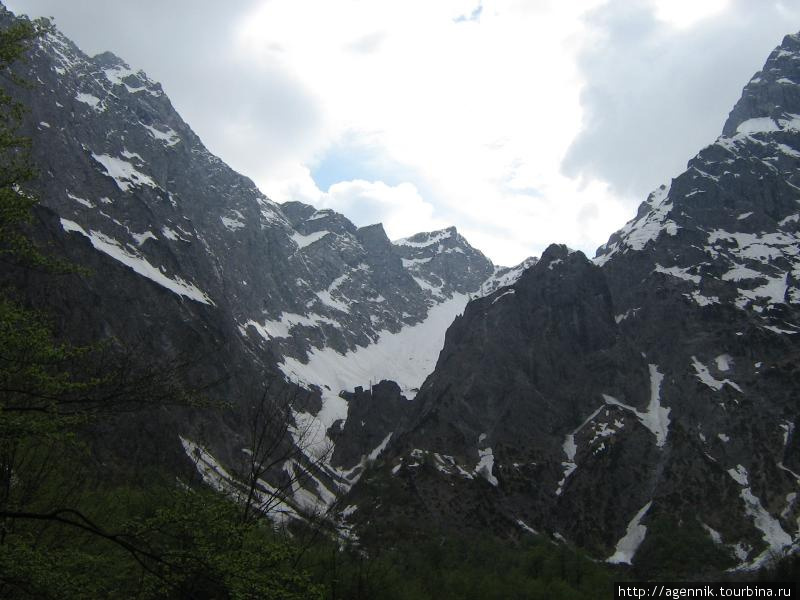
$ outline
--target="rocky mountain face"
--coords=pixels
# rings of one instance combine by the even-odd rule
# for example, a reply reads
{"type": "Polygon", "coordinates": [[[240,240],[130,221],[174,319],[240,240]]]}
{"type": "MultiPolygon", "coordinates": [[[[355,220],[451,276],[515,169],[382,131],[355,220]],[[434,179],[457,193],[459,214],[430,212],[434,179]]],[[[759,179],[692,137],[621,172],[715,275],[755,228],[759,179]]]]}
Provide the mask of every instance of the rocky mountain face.
{"type": "MultiPolygon", "coordinates": [[[[59,279],[11,271],[1,275],[24,289],[30,302],[54,312],[61,334],[79,340],[116,339],[157,362],[192,356],[188,379],[220,383],[209,392],[233,403],[222,416],[191,410],[162,411],[112,434],[122,447],[129,436],[147,436],[160,454],[171,453],[219,489],[231,490],[248,456],[253,404],[263,389],[290,403],[287,426],[302,451],[265,475],[264,491],[305,469],[309,476],[292,488],[283,515],[344,499],[346,525],[365,542],[428,534],[432,528],[480,529],[514,537],[538,532],[585,548],[601,559],[648,569],[674,547],[688,566],[751,568],[798,548],[800,464],[798,389],[800,373],[800,38],[789,35],[745,88],[720,137],[691,160],[686,171],[647,197],[636,217],[600,248],[594,261],[558,245],[514,268],[496,267],[451,227],[391,242],[380,224],[358,228],[343,215],[296,202],[276,204],[209,152],[175,111],[160,86],[110,53],[89,57],[56,31],[38,43],[19,73],[34,84],[29,89],[1,83],[30,109],[23,122],[40,175],[31,189],[41,199],[34,235],[56,253],[90,270],[59,279]]],[[[0,6],[0,24],[15,18],[0,6]]]]}
{"type": "MultiPolygon", "coordinates": [[[[296,443],[326,446],[345,429],[349,401],[339,395],[345,389],[358,404],[356,388],[392,378],[410,399],[434,365],[448,324],[484,285],[494,286],[500,277],[515,278],[523,270],[497,268],[452,228],[391,242],[380,224],[358,228],[343,215],[295,202],[278,205],[210,152],[176,112],[160,85],[109,52],[90,58],[57,30],[39,40],[18,73],[33,85],[24,88],[2,80],[3,87],[28,108],[21,133],[32,139],[32,157],[40,175],[30,189],[41,201],[35,235],[61,255],[90,268],[92,275],[53,281],[33,277],[23,283],[32,301],[54,312],[66,336],[88,340],[111,338],[142,347],[154,361],[189,355],[198,361],[195,373],[226,381],[210,393],[234,404],[230,414],[211,422],[199,414],[177,416],[164,434],[178,451],[203,457],[203,476],[212,482],[241,461],[248,423],[245,408],[267,384],[272,392],[292,399],[289,428],[310,434],[296,443]]],[[[339,470],[326,463],[310,492],[326,500],[350,485],[339,470]]],[[[348,469],[362,460],[354,452],[373,437],[346,442],[333,463],[348,469]]],[[[16,18],[0,4],[0,26],[16,18]]],[[[5,276],[18,281],[29,276],[9,273],[5,276]]]]}
{"type": "Polygon", "coordinates": [[[667,560],[664,548],[681,548],[676,559],[690,573],[706,567],[751,569],[800,547],[800,442],[796,433],[800,420],[800,66],[800,36],[788,35],[746,87],[725,125],[722,136],[691,160],[686,171],[650,195],[636,217],[601,247],[593,261],[562,246],[552,246],[516,282],[469,303],[449,329],[437,365],[420,390],[407,426],[394,434],[380,458],[351,491],[349,517],[362,536],[379,538],[392,532],[418,533],[426,527],[485,528],[523,536],[535,530],[583,547],[606,561],[650,568],[667,560]]]}

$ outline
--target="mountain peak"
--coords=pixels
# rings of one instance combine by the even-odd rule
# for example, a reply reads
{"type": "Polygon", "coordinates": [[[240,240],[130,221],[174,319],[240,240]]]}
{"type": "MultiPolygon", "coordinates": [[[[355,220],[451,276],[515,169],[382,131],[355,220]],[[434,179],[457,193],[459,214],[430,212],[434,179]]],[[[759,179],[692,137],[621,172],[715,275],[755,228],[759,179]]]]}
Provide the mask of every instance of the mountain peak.
{"type": "Polygon", "coordinates": [[[393,244],[400,246],[423,247],[429,246],[450,238],[455,238],[459,235],[455,226],[451,226],[443,229],[426,232],[419,232],[409,237],[393,240],[393,244]]]}
{"type": "Polygon", "coordinates": [[[357,233],[362,234],[378,235],[382,237],[386,237],[387,241],[389,241],[382,223],[374,223],[357,228],[357,233]]]}
{"type": "Polygon", "coordinates": [[[585,258],[582,252],[574,250],[563,244],[553,243],[548,246],[543,253],[539,261],[546,264],[550,261],[558,259],[566,259],[569,255],[577,253],[585,258]]]}
{"type": "Polygon", "coordinates": [[[691,160],[686,171],[648,196],[634,220],[612,237],[596,267],[584,255],[558,243],[512,269],[497,268],[452,226],[390,242],[381,223],[358,227],[338,212],[293,201],[277,206],[205,148],[155,85],[110,52],[88,58],[57,31],[40,40],[24,75],[43,84],[21,92],[29,106],[23,129],[41,177],[31,186],[41,199],[42,226],[69,258],[99,274],[74,285],[52,282],[56,293],[29,292],[36,301],[55,304],[67,333],[99,332],[127,343],[146,338],[156,360],[225,347],[197,366],[225,383],[218,396],[237,401],[220,421],[180,420],[167,432],[179,452],[196,453],[200,447],[184,440],[208,437],[203,462],[193,461],[209,484],[230,483],[222,466],[239,469],[246,412],[238,413],[268,374],[286,378],[286,398],[299,385],[310,391],[293,404],[289,433],[305,428],[315,439],[296,439],[302,450],[335,442],[333,463],[316,466],[293,459],[268,474],[270,486],[283,481],[288,470],[307,469],[309,486],[290,490],[289,503],[303,507],[316,495],[327,505],[354,483],[353,468],[364,468],[364,489],[352,488],[356,514],[390,518],[393,503],[405,526],[434,510],[436,524],[460,519],[507,534],[524,522],[614,560],[629,546],[630,530],[649,536],[638,560],[681,523],[691,523],[692,543],[713,530],[710,540],[745,565],[797,542],[796,474],[800,469],[796,399],[800,298],[800,96],[800,36],[788,36],[746,88],[721,137],[691,160]],[[410,510],[395,494],[364,502],[373,475],[386,477],[392,491],[406,486],[421,505],[410,510]]]}
{"type": "Polygon", "coordinates": [[[112,52],[110,51],[104,51],[91,57],[91,60],[97,64],[104,66],[119,66],[127,68],[131,67],[121,58],[112,52]]]}
{"type": "Polygon", "coordinates": [[[741,97],[732,110],[723,128],[723,136],[732,137],[739,133],[747,133],[757,124],[754,120],[763,120],[762,126],[769,126],[768,120],[772,120],[777,128],[782,120],[790,120],[800,113],[800,93],[797,85],[800,81],[800,35],[795,34],[785,36],[780,46],[776,47],[769,56],[763,68],[753,76],[744,88],[741,97]]]}

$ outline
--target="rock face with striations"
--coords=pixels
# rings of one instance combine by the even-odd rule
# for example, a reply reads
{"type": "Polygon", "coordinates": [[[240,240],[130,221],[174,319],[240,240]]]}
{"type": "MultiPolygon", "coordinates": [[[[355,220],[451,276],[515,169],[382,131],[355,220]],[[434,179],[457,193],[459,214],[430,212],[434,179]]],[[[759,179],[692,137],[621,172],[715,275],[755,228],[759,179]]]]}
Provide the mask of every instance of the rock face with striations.
{"type": "Polygon", "coordinates": [[[395,242],[398,253],[402,256],[403,265],[409,269],[421,286],[429,289],[434,297],[449,297],[454,293],[468,294],[476,292],[494,273],[494,266],[481,252],[472,248],[453,226],[444,230],[418,234],[395,242]]]}
{"type": "Polygon", "coordinates": [[[353,393],[343,393],[348,402],[348,417],[346,421],[333,424],[336,430],[330,437],[336,441],[331,460],[332,466],[349,470],[348,476],[351,480],[360,475],[368,461],[377,459],[396,431],[403,428],[412,413],[413,403],[403,396],[397,383],[383,380],[367,389],[357,387],[353,393]]]}
{"type": "MultiPolygon", "coordinates": [[[[236,403],[230,412],[216,419],[195,411],[154,426],[155,438],[193,455],[205,480],[225,490],[247,447],[247,404],[265,380],[280,381],[278,394],[293,400],[291,424],[335,445],[331,461],[313,467],[307,453],[271,474],[277,480],[299,468],[310,471],[289,512],[315,496],[328,502],[348,491],[349,517],[363,541],[426,533],[428,527],[490,529],[504,535],[526,535],[535,530],[583,546],[600,558],[652,571],[676,538],[684,542],[679,557],[689,574],[696,565],[749,568],[798,548],[800,460],[798,393],[800,358],[800,37],[788,36],[747,86],[718,139],[690,161],[686,171],[648,197],[633,220],[610,238],[593,261],[560,245],[512,269],[496,268],[452,227],[391,242],[380,224],[358,228],[342,215],[295,202],[277,205],[211,153],[174,110],[160,86],[109,53],[89,58],[57,31],[39,41],[19,74],[36,84],[28,89],[1,84],[29,108],[24,125],[40,175],[31,189],[42,199],[36,235],[65,256],[95,272],[60,282],[20,276],[29,298],[55,311],[64,334],[85,340],[113,337],[131,345],[143,341],[145,352],[158,361],[192,351],[203,356],[192,373],[226,381],[215,393],[236,403]]],[[[0,7],[3,24],[15,17],[0,7]]]]}
{"type": "MultiPolygon", "coordinates": [[[[247,428],[243,409],[265,384],[294,399],[292,426],[313,421],[322,432],[347,419],[347,402],[338,394],[396,374],[379,372],[383,357],[416,331],[415,348],[433,357],[418,361],[404,357],[405,393],[417,386],[433,366],[447,325],[497,269],[454,230],[414,236],[414,240],[451,237],[441,244],[416,244],[414,252],[423,252],[431,265],[408,264],[409,246],[392,244],[380,224],[358,228],[341,214],[294,202],[280,205],[268,199],[251,182],[211,154],[174,109],[160,85],[109,52],[89,58],[57,30],[38,39],[18,73],[33,85],[21,88],[3,80],[0,84],[27,107],[21,134],[32,139],[32,157],[40,175],[30,188],[40,199],[38,236],[75,262],[91,267],[94,274],[72,281],[26,282],[32,302],[45,303],[64,325],[64,334],[92,340],[113,337],[127,344],[143,344],[154,361],[188,354],[205,357],[197,371],[227,382],[212,392],[234,403],[233,413],[209,423],[200,416],[185,419],[185,426],[170,426],[168,433],[177,449],[199,442],[222,464],[231,467],[241,461],[247,428]],[[47,296],[34,291],[49,285],[47,296]]],[[[335,494],[346,481],[328,465],[324,481],[317,482],[335,494]]],[[[207,456],[204,478],[224,477],[208,466],[217,463],[207,456]]],[[[16,18],[0,4],[0,26],[16,18]]]]}
{"type": "Polygon", "coordinates": [[[594,261],[554,245],[515,283],[472,302],[450,328],[437,367],[422,385],[409,426],[392,438],[380,462],[364,474],[349,500],[361,507],[349,517],[368,536],[419,523],[494,529],[524,536],[533,529],[579,545],[613,563],[629,563],[651,573],[666,561],[663,548],[683,544],[671,567],[696,574],[698,568],[755,568],[800,546],[800,462],[798,383],[800,379],[800,36],[787,36],[748,85],[725,125],[722,136],[691,160],[686,171],[648,196],[635,218],[600,248],[594,261]],[[389,486],[399,501],[374,503],[376,492],[389,486]]]}

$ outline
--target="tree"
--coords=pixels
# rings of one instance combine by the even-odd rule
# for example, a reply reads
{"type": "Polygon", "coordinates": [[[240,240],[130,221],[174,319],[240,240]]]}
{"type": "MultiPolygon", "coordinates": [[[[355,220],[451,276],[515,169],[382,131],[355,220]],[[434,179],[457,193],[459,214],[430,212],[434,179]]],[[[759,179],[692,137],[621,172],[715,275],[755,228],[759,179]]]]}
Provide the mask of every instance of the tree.
{"type": "MultiPolygon", "coordinates": [[[[105,530],[69,503],[82,481],[78,458],[82,450],[75,435],[93,411],[108,401],[96,394],[102,390],[114,394],[110,379],[74,368],[99,349],[73,346],[54,340],[44,316],[24,306],[13,298],[12,290],[5,288],[0,291],[0,595],[41,594],[48,590],[51,576],[58,573],[51,561],[62,549],[47,546],[48,528],[65,527],[109,541],[137,556],[139,552],[130,542],[105,530]]],[[[12,65],[22,58],[30,44],[50,30],[48,22],[17,19],[0,31],[0,77],[5,85],[0,88],[0,260],[8,266],[62,270],[63,264],[41,253],[23,231],[37,200],[22,189],[35,175],[28,153],[30,141],[19,135],[18,130],[25,108],[15,100],[6,86],[27,85],[12,71],[12,65]]]]}
{"type": "Polygon", "coordinates": [[[297,514],[302,514],[308,522],[318,518],[322,509],[326,514],[331,505],[317,502],[314,506],[298,506],[294,496],[308,482],[313,482],[313,471],[319,472],[332,452],[332,447],[316,438],[323,437],[317,429],[318,423],[310,419],[303,419],[293,414],[291,410],[299,392],[297,387],[290,391],[280,390],[274,378],[265,385],[259,397],[245,409],[244,420],[247,427],[247,446],[245,453],[247,457],[240,478],[245,490],[242,500],[242,520],[246,522],[259,515],[268,515],[284,507],[297,514]],[[282,470],[278,484],[272,486],[265,481],[267,474],[282,470]]]}
{"type": "MultiPolygon", "coordinates": [[[[19,186],[33,179],[35,172],[29,159],[28,150],[31,141],[18,134],[19,124],[26,108],[13,98],[4,86],[0,86],[0,260],[40,264],[48,262],[21,231],[20,226],[30,221],[32,208],[37,200],[23,191],[19,186]]],[[[19,86],[28,84],[12,71],[12,65],[20,60],[33,41],[50,30],[50,24],[43,20],[32,21],[17,19],[0,33],[0,79],[7,84],[19,86]]]]}
{"type": "MultiPolygon", "coordinates": [[[[8,286],[0,290],[0,598],[87,598],[110,597],[170,598],[278,598],[286,600],[319,597],[318,588],[295,566],[293,546],[263,523],[241,518],[241,507],[210,491],[175,485],[174,473],[148,474],[148,481],[105,481],[94,464],[87,424],[109,421],[123,411],[195,402],[197,389],[187,390],[183,375],[187,362],[176,360],[157,365],[144,361],[131,349],[120,350],[116,340],[77,347],[54,337],[45,315],[27,308],[8,286]]],[[[35,175],[27,153],[31,142],[17,134],[24,109],[10,94],[11,85],[25,85],[11,68],[38,36],[48,33],[50,24],[17,19],[0,29],[0,262],[18,268],[58,271],[69,270],[62,263],[43,254],[25,233],[36,199],[23,190],[35,175]]]]}

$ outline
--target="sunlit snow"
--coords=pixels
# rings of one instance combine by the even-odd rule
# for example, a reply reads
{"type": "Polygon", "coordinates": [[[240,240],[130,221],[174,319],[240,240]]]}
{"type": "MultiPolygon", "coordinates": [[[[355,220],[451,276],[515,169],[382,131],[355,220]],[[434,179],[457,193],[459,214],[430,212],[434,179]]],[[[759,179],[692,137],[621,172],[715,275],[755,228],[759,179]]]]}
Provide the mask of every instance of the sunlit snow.
{"type": "MultiPolygon", "coordinates": [[[[234,232],[240,229],[245,227],[245,224],[240,220],[236,218],[232,218],[221,216],[220,218],[224,226],[229,230],[234,232]]],[[[241,218],[241,214],[237,216],[241,218]]]]}
{"type": "Polygon", "coordinates": [[[689,268],[670,267],[669,268],[656,264],[654,271],[657,272],[663,273],[698,284],[699,284],[702,278],[698,275],[689,274],[689,268]]]}
{"type": "Polygon", "coordinates": [[[92,154],[92,158],[103,166],[106,170],[106,175],[114,179],[118,187],[123,191],[129,191],[133,186],[140,185],[145,185],[156,188],[157,184],[147,175],[140,172],[130,163],[119,158],[112,157],[108,155],[100,155],[92,154]]]}
{"type": "Polygon", "coordinates": [[[452,236],[452,232],[448,229],[439,231],[436,231],[425,234],[427,237],[422,241],[412,241],[408,238],[404,238],[392,241],[393,245],[401,245],[420,248],[430,246],[452,236]]]}
{"type": "MultiPolygon", "coordinates": [[[[692,356],[692,365],[694,368],[698,379],[707,386],[716,391],[720,390],[727,384],[739,392],[743,393],[741,388],[734,382],[729,379],[718,380],[711,375],[707,366],[702,363],[694,356],[692,356]]],[[[723,366],[718,366],[719,370],[727,371],[729,367],[728,359],[724,355],[716,357],[717,364],[723,366]]]]}
{"type": "Polygon", "coordinates": [[[71,199],[88,208],[95,208],[94,204],[90,201],[86,199],[76,196],[69,192],[67,192],[67,197],[71,199]]]}
{"type": "Polygon", "coordinates": [[[651,208],[642,217],[631,220],[620,230],[620,241],[601,249],[599,254],[594,260],[595,264],[601,266],[620,250],[625,251],[629,249],[636,251],[642,250],[649,242],[658,238],[663,231],[672,236],[677,234],[678,227],[676,223],[667,218],[673,206],[669,198],[670,186],[662,185],[648,196],[647,203],[651,208]]]}
{"type": "Polygon", "coordinates": [[[603,394],[606,403],[619,406],[633,413],[644,426],[651,431],[656,438],[656,445],[661,448],[666,443],[670,422],[669,418],[670,408],[662,406],[660,402],[660,390],[664,375],[658,371],[657,365],[649,364],[650,378],[650,401],[646,411],[642,412],[617,400],[609,395],[603,394]]]}
{"type": "Polygon", "coordinates": [[[209,296],[193,285],[176,276],[174,279],[168,277],[142,257],[134,254],[115,240],[99,232],[91,230],[88,234],[79,224],[63,218],[59,221],[66,232],[77,232],[89,239],[94,248],[108,255],[118,261],[131,268],[134,272],[147,278],[177,294],[205,304],[213,304],[209,296]]]}
{"type": "Polygon", "coordinates": [[[291,235],[291,239],[296,243],[299,249],[307,247],[331,232],[327,231],[318,231],[307,235],[296,232],[291,235]]]}
{"type": "Polygon", "coordinates": [[[740,496],[745,506],[745,511],[753,520],[754,526],[762,532],[762,539],[767,543],[767,548],[750,562],[741,564],[739,568],[750,570],[763,566],[767,561],[783,554],[793,543],[792,537],[784,531],[779,521],[764,508],[759,499],[748,485],[748,477],[747,470],[741,465],[737,465],[736,469],[728,469],[728,475],[741,486],[740,496]]]}
{"type": "Polygon", "coordinates": [[[366,386],[384,380],[392,380],[398,383],[404,395],[409,399],[413,398],[426,377],[434,368],[444,342],[445,332],[456,316],[462,312],[469,298],[464,294],[455,294],[453,297],[431,308],[426,319],[417,325],[405,327],[396,333],[384,331],[375,343],[342,354],[331,348],[312,349],[308,354],[308,361],[304,363],[294,357],[285,357],[279,368],[291,380],[307,386],[316,384],[322,391],[322,410],[316,415],[300,414],[299,418],[306,420],[306,425],[315,431],[314,445],[320,447],[328,443],[326,432],[336,420],[347,418],[347,404],[339,395],[340,390],[352,390],[357,386],[366,386]]]}
{"type": "Polygon", "coordinates": [[[165,131],[163,132],[149,125],[141,124],[150,134],[155,139],[164,142],[165,146],[170,147],[174,146],[181,141],[181,140],[177,133],[167,126],[165,131]]]}
{"type": "Polygon", "coordinates": [[[497,479],[493,474],[494,458],[492,448],[478,449],[479,461],[474,470],[475,473],[481,476],[485,479],[492,485],[496,487],[499,483],[497,479]]]}
{"type": "Polygon", "coordinates": [[[431,308],[426,319],[417,325],[407,326],[397,333],[383,332],[374,344],[342,354],[331,348],[313,349],[309,354],[309,359],[306,364],[288,356],[280,366],[288,377],[307,383],[329,388],[337,393],[341,390],[351,390],[358,385],[365,386],[385,379],[396,381],[407,397],[413,397],[427,375],[432,372],[443,344],[445,331],[453,321],[463,310],[469,298],[464,294],[455,294],[452,298],[431,308]]]}
{"type": "Polygon", "coordinates": [[[631,564],[636,552],[638,548],[645,538],[647,530],[646,526],[639,524],[651,506],[652,500],[640,509],[629,523],[625,534],[617,543],[614,554],[606,560],[607,562],[615,564],[631,564]]]}
{"type": "Polygon", "coordinates": [[[103,112],[104,108],[101,103],[101,100],[95,96],[91,94],[85,93],[78,93],[75,97],[76,100],[83,103],[88,105],[95,110],[99,112],[103,112]]]}

